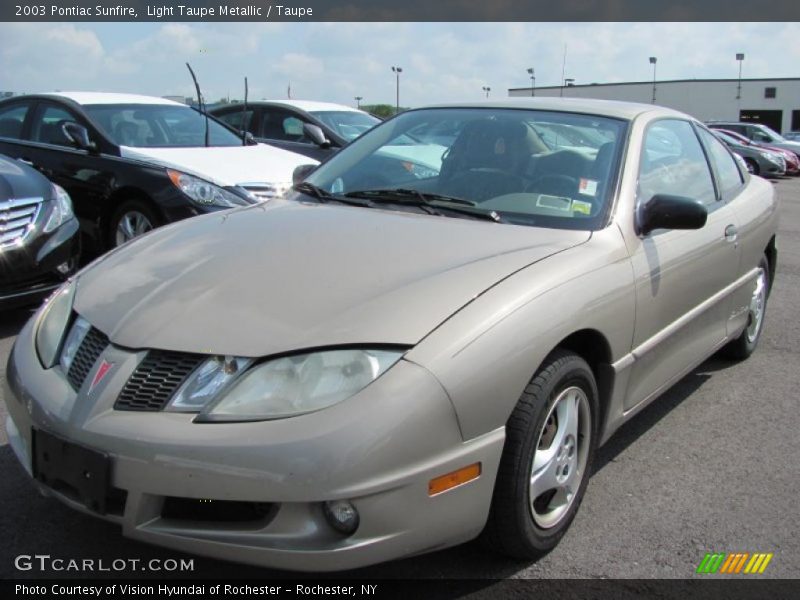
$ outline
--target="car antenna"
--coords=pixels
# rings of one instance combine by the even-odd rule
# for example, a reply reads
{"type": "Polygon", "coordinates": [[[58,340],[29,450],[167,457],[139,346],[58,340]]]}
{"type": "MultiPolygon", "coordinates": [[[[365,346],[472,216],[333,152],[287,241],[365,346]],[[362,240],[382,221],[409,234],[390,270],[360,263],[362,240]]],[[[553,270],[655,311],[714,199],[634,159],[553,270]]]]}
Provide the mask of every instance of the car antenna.
{"type": "Polygon", "coordinates": [[[204,138],[205,146],[209,147],[209,118],[207,113],[205,110],[205,106],[202,97],[199,84],[193,70],[187,61],[186,65],[192,77],[195,86],[198,99],[198,109],[205,117],[205,133],[204,138]]]}
{"type": "Polygon", "coordinates": [[[247,113],[248,91],[248,81],[245,75],[244,82],[244,97],[242,117],[242,144],[243,146],[247,144],[247,113]]]}

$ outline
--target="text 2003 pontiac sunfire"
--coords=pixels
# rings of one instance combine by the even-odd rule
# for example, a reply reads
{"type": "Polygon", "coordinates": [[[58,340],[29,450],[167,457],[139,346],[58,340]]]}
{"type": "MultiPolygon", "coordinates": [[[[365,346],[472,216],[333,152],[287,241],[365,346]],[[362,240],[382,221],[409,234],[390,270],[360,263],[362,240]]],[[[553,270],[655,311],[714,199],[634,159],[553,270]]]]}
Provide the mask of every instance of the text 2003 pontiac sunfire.
{"type": "Polygon", "coordinates": [[[331,570],[355,567],[454,545],[482,534],[490,545],[514,557],[536,557],[553,548],[569,527],[584,494],[596,449],[624,422],[716,350],[745,359],[758,343],[776,259],[777,204],[770,184],[746,171],[706,127],[683,114],[659,107],[599,101],[537,99],[410,110],[374,128],[309,175],[284,199],[169,225],[104,256],[59,290],[20,332],[7,369],[8,434],[17,456],[40,488],[77,509],[120,523],[125,536],[190,552],[286,569],[331,570]]]}

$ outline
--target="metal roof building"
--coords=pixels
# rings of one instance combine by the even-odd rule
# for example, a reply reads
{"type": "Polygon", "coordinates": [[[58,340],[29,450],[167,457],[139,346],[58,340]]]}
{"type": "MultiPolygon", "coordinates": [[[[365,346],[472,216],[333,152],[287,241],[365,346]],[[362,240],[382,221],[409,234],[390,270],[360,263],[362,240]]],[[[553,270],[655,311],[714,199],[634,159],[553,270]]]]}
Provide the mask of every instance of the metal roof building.
{"type": "Polygon", "coordinates": [[[509,96],[557,96],[631,101],[651,103],[655,97],[655,103],[687,113],[701,120],[738,120],[764,123],[779,132],[800,131],[800,78],[752,79],[701,79],[634,82],[599,84],[514,88],[509,89],[509,96]]]}

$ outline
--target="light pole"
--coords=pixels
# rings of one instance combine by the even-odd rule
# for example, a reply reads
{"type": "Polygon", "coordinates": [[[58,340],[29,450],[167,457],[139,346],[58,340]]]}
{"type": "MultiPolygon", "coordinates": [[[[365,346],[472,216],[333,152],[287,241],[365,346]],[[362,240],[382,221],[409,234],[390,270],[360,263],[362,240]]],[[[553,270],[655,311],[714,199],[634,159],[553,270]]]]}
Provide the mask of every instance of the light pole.
{"type": "Polygon", "coordinates": [[[487,99],[488,99],[491,88],[487,86],[483,86],[482,89],[485,93],[487,99]]]}
{"type": "Polygon", "coordinates": [[[360,108],[360,103],[363,98],[362,96],[357,96],[353,98],[357,101],[357,108],[361,109],[360,108]]]}
{"type": "Polygon", "coordinates": [[[575,79],[573,78],[564,78],[561,88],[560,92],[560,96],[563,96],[563,90],[565,86],[568,86],[574,83],[575,79]]]}
{"type": "Polygon", "coordinates": [[[745,58],[745,53],[736,53],[736,59],[739,63],[739,70],[737,88],[737,94],[736,98],[737,100],[741,99],[741,89],[742,67],[742,63],[745,58]]]}
{"type": "Polygon", "coordinates": [[[393,66],[391,68],[396,75],[396,114],[399,113],[399,82],[400,74],[403,70],[401,67],[393,66]]]}
{"type": "Polygon", "coordinates": [[[652,103],[655,104],[656,100],[656,71],[657,57],[651,56],[649,59],[649,63],[653,65],[653,75],[652,96],[652,103]]]}
{"type": "Polygon", "coordinates": [[[535,71],[533,67],[527,69],[527,72],[530,76],[532,84],[531,87],[531,97],[535,96],[535,71]]]}

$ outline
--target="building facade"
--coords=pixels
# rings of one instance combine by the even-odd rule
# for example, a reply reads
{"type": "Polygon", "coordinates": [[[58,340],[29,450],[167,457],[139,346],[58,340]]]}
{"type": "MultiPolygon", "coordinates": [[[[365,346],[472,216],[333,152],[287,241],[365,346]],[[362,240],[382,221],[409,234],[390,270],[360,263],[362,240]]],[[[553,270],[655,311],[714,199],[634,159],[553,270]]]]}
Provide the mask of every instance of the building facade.
{"type": "Polygon", "coordinates": [[[774,79],[706,79],[636,82],[606,84],[568,85],[563,87],[509,88],[509,96],[556,96],[618,100],[651,103],[655,96],[655,104],[673,108],[689,114],[702,121],[717,120],[738,120],[762,123],[779,132],[800,131],[800,78],[778,78],[774,79]]]}

